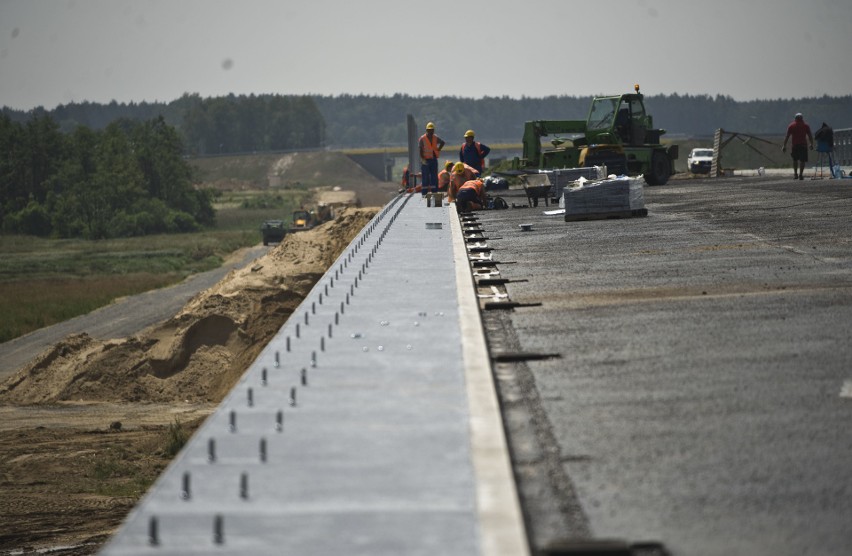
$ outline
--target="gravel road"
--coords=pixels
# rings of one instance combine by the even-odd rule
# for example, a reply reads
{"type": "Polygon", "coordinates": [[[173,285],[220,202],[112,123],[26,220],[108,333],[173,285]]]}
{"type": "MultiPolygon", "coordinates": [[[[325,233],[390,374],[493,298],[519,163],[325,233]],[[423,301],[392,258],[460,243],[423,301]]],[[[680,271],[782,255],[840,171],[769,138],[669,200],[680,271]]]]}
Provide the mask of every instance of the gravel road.
{"type": "Polygon", "coordinates": [[[259,245],[245,250],[217,269],[193,275],[179,284],[124,298],[112,304],[89,313],[33,332],[0,345],[0,380],[4,379],[44,350],[71,334],[86,333],[97,340],[104,340],[131,336],[147,327],[165,320],[177,313],[194,295],[214,285],[232,270],[244,267],[265,253],[270,248],[259,245]]]}

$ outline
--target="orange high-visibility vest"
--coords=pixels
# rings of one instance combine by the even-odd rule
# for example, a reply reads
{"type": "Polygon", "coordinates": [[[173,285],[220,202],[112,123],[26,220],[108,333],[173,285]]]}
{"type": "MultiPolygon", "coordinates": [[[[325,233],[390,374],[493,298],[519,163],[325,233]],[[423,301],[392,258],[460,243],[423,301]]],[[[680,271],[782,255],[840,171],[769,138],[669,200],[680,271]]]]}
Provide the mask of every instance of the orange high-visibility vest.
{"type": "Polygon", "coordinates": [[[464,183],[459,189],[460,192],[463,189],[475,189],[477,196],[481,198],[481,196],[484,184],[482,180],[476,179],[474,180],[470,180],[464,183]]]}
{"type": "MultiPolygon", "coordinates": [[[[485,157],[483,155],[483,151],[481,147],[481,143],[475,140],[472,144],[474,147],[476,152],[479,159],[480,166],[484,168],[485,157]]],[[[460,161],[464,162],[464,150],[467,145],[466,141],[460,148],[460,161]]]]}
{"type": "Polygon", "coordinates": [[[420,137],[419,144],[421,158],[426,159],[438,158],[440,154],[438,147],[438,139],[437,135],[433,133],[431,141],[426,133],[425,133],[420,137]]]}

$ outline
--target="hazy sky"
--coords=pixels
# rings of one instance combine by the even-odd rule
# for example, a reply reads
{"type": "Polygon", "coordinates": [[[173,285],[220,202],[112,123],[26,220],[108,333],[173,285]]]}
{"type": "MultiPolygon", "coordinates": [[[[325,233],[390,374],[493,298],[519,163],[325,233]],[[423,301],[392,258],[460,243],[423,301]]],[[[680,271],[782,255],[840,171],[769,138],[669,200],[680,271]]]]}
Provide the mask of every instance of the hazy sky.
{"type": "Polygon", "coordinates": [[[75,102],[173,101],[187,91],[204,97],[228,94],[373,94],[452,95],[470,97],[611,94],[630,91],[637,81],[645,93],[728,95],[740,100],[852,94],[852,0],[432,0],[426,3],[401,0],[0,0],[0,105],[21,109],[75,102]]]}

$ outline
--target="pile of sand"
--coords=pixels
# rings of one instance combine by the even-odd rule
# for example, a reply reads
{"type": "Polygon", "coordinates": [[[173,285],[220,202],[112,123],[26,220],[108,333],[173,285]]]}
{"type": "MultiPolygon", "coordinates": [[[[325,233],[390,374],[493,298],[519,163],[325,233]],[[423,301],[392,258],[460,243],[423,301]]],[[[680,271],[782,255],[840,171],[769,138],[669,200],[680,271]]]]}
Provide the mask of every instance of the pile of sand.
{"type": "Polygon", "coordinates": [[[287,235],[284,241],[249,267],[232,272],[215,286],[194,297],[179,314],[130,338],[100,342],[84,334],[71,336],[49,349],[0,385],[0,404],[42,404],[69,401],[125,402],[220,401],[341,252],[378,211],[374,208],[351,208],[341,212],[336,219],[311,230],[287,235]]]}

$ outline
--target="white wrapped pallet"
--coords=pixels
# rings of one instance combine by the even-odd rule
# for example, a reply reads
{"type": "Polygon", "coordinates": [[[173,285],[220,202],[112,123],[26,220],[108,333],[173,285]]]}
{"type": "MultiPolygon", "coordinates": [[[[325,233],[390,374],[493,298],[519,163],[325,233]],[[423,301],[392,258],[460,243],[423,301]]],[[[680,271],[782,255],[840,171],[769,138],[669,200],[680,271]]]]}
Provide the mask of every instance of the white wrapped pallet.
{"type": "Polygon", "coordinates": [[[643,191],[645,182],[642,177],[628,177],[625,176],[593,181],[576,180],[574,187],[566,188],[560,201],[560,207],[565,209],[565,221],[582,219],[638,216],[643,216],[648,213],[644,208],[644,200],[643,191]]]}

